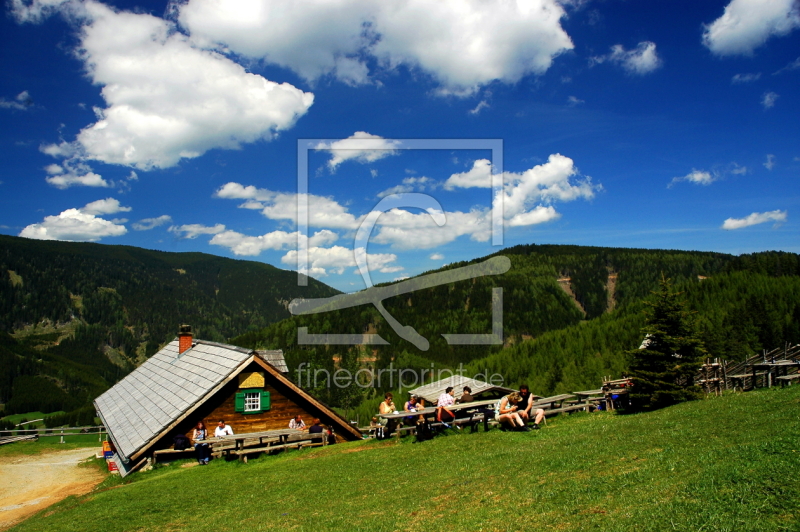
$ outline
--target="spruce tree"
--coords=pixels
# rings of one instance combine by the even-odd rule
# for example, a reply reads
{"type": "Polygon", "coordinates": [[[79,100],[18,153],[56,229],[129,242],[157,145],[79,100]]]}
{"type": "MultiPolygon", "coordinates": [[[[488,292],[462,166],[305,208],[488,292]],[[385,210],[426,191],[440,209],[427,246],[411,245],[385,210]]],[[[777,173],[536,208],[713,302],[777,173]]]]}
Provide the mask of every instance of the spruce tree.
{"type": "Polygon", "coordinates": [[[651,307],[647,314],[646,324],[642,329],[645,340],[640,348],[628,352],[630,357],[629,372],[634,384],[630,397],[635,408],[642,409],[658,408],[684,401],[699,398],[701,394],[699,387],[694,385],[694,378],[706,353],[702,341],[697,337],[691,311],[687,310],[680,293],[673,291],[671,281],[662,275],[658,292],[653,292],[654,298],[647,304],[651,307]]]}

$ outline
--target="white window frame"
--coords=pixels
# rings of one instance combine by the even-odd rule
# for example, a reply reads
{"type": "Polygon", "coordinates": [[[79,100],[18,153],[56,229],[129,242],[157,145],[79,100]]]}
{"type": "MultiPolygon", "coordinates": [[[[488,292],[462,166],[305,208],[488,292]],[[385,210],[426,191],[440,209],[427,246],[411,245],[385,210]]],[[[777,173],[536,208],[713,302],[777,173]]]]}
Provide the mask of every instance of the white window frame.
{"type": "Polygon", "coordinates": [[[244,413],[253,412],[257,412],[261,411],[261,392],[245,392],[244,397],[244,413]]]}

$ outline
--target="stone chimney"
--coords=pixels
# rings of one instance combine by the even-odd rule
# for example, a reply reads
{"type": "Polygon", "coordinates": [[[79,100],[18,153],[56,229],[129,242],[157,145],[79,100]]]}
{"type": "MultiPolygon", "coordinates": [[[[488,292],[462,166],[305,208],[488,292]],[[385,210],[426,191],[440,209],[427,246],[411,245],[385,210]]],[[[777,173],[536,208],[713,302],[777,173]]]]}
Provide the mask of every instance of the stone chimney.
{"type": "Polygon", "coordinates": [[[178,336],[179,340],[179,354],[181,354],[192,347],[192,339],[193,341],[192,329],[190,325],[181,325],[179,328],[179,332],[178,336]]]}

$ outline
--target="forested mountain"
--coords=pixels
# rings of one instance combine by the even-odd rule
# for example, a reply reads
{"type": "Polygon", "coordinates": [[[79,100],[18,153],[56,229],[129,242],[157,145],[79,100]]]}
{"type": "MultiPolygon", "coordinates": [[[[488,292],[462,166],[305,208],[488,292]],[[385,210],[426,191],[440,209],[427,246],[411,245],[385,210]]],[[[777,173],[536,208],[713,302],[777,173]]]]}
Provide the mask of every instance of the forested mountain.
{"type": "Polygon", "coordinates": [[[32,240],[0,235],[0,331],[15,334],[17,341],[5,334],[0,343],[0,402],[7,403],[6,411],[47,410],[60,399],[42,401],[41,409],[25,397],[37,397],[33,390],[42,390],[41,396],[59,398],[58,389],[72,398],[56,410],[87,404],[98,394],[118,380],[174,337],[180,323],[192,324],[197,337],[224,342],[230,337],[261,328],[290,316],[286,306],[294,297],[327,297],[339,292],[311,278],[307,287],[297,287],[297,274],[257,262],[234,260],[201,253],[172,253],[122,246],[32,240]]]}
{"type": "MultiPolygon", "coordinates": [[[[403,325],[410,325],[430,341],[430,350],[422,351],[398,337],[373,307],[367,306],[289,319],[233,340],[240,345],[285,349],[290,369],[302,362],[331,371],[339,367],[353,370],[367,365],[377,370],[388,367],[418,369],[466,367],[465,375],[498,373],[511,386],[526,381],[539,395],[598,387],[603,375],[620,375],[627,363],[623,353],[640,345],[645,300],[663,275],[671,279],[688,303],[710,356],[738,361],[758,351],[800,341],[800,255],[775,252],[738,256],[717,253],[546,245],[526,245],[506,249],[499,253],[511,259],[511,269],[503,275],[472,279],[386,299],[383,306],[403,325]],[[491,287],[503,287],[505,346],[447,346],[441,333],[487,333],[491,331],[491,287]],[[391,344],[387,346],[296,346],[297,326],[308,326],[308,333],[350,333],[377,332],[391,344]]],[[[381,390],[398,388],[382,381],[381,389],[369,390],[354,398],[349,391],[319,387],[316,391],[334,404],[352,406],[365,399],[365,414],[375,407],[381,390]]],[[[445,270],[483,261],[486,257],[474,261],[449,265],[445,270]]]]}

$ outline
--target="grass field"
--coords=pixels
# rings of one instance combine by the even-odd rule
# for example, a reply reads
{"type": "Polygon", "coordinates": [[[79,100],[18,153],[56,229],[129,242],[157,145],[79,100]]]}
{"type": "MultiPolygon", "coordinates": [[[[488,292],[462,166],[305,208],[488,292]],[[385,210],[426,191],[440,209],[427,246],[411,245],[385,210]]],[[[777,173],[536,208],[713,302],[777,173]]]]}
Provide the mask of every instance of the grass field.
{"type": "MultiPolygon", "coordinates": [[[[30,421],[38,419],[42,419],[51,416],[65,413],[62,411],[58,411],[46,414],[39,412],[30,412],[22,414],[14,414],[0,418],[5,421],[9,421],[18,424],[21,420],[26,419],[30,421]]],[[[29,423],[22,428],[28,429],[43,428],[45,422],[29,423]]]]}
{"type": "Polygon", "coordinates": [[[555,530],[652,531],[676,530],[747,531],[800,531],[800,386],[724,396],[677,406],[652,413],[626,416],[609,413],[579,414],[551,419],[546,429],[528,433],[491,432],[446,434],[426,443],[364,441],[252,460],[247,464],[217,460],[207,467],[180,468],[175,464],[128,477],[131,482],[109,479],[90,495],[65,500],[16,527],[18,531],[232,530],[365,531],[555,530]]]}

